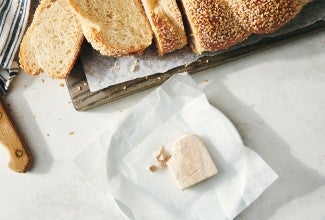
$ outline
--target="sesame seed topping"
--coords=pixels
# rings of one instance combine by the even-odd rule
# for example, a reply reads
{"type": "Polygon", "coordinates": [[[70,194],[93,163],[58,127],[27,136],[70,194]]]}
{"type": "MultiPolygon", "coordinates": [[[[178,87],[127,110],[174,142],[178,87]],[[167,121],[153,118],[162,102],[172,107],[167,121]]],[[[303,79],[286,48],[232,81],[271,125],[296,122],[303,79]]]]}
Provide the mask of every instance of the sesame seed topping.
{"type": "Polygon", "coordinates": [[[153,31],[155,35],[155,38],[158,49],[159,55],[163,55],[165,54],[181,48],[187,44],[187,40],[185,32],[181,14],[175,0],[169,0],[167,5],[163,6],[163,4],[158,1],[146,0],[142,1],[151,6],[148,8],[145,7],[147,16],[151,25],[153,31]]]}
{"type": "Polygon", "coordinates": [[[299,13],[302,8],[309,0],[223,0],[181,0],[185,10],[184,10],[192,32],[192,45],[191,45],[195,52],[200,53],[207,51],[213,51],[226,49],[246,39],[251,33],[261,34],[270,33],[275,31],[294,18],[299,13]]]}
{"type": "Polygon", "coordinates": [[[291,20],[299,13],[303,6],[308,1],[304,0],[301,1],[293,0],[237,0],[228,0],[230,6],[236,17],[246,29],[252,33],[261,34],[270,33],[275,31],[285,24],[291,20]]]}

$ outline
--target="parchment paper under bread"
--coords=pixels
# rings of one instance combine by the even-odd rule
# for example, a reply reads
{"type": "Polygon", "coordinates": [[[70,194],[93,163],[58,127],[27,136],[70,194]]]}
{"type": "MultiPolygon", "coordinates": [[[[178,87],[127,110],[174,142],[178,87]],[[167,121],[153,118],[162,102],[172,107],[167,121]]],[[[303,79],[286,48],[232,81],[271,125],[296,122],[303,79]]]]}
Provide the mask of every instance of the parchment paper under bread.
{"type": "MultiPolygon", "coordinates": [[[[135,56],[119,58],[104,56],[95,50],[88,44],[83,49],[81,53],[81,59],[91,93],[105,88],[114,85],[137,78],[165,72],[176,67],[191,63],[204,56],[213,56],[225,52],[225,51],[216,52],[199,55],[192,53],[189,47],[187,47],[162,57],[158,56],[156,49],[153,45],[144,52],[144,54],[135,56]]],[[[308,4],[299,15],[291,22],[275,33],[266,35],[252,35],[245,41],[227,50],[228,51],[252,44],[256,43],[266,37],[270,37],[282,35],[289,32],[309,26],[318,21],[325,20],[325,0],[316,0],[308,4]]]]}

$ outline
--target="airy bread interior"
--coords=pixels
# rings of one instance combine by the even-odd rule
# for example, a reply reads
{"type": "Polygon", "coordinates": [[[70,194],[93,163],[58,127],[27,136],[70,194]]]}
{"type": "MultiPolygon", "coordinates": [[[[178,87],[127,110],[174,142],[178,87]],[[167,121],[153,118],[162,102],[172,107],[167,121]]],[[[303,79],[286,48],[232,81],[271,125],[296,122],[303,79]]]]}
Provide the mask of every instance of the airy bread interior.
{"type": "Polygon", "coordinates": [[[69,0],[70,4],[78,16],[82,24],[84,34],[87,40],[91,43],[94,48],[98,50],[104,55],[121,56],[134,54],[140,52],[149,46],[152,42],[152,31],[141,4],[139,0],[125,0],[121,1],[117,0],[104,1],[94,0],[69,0]]]}
{"type": "Polygon", "coordinates": [[[72,68],[79,53],[83,38],[82,31],[77,17],[72,13],[66,0],[43,0],[38,7],[31,25],[27,31],[22,42],[19,54],[20,62],[23,69],[28,73],[35,75],[39,74],[42,70],[52,78],[58,78],[56,79],[66,78],[72,68]]]}

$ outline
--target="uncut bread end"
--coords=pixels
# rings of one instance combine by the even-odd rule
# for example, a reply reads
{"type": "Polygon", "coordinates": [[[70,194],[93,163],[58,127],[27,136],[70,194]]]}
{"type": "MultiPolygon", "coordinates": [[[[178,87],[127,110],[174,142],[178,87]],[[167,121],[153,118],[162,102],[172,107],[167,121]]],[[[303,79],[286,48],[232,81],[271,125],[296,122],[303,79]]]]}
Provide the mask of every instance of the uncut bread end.
{"type": "Polygon", "coordinates": [[[267,0],[263,1],[249,0],[180,0],[182,6],[188,22],[191,32],[192,39],[191,44],[193,51],[197,53],[201,53],[205,51],[216,51],[226,49],[244,40],[251,34],[260,34],[273,33],[287,23],[297,16],[305,4],[311,1],[309,0],[267,0]]]}
{"type": "Polygon", "coordinates": [[[255,1],[233,0],[227,0],[236,18],[249,32],[257,34],[262,34],[273,33],[293,19],[294,19],[301,10],[310,0],[281,0],[255,1]]]}

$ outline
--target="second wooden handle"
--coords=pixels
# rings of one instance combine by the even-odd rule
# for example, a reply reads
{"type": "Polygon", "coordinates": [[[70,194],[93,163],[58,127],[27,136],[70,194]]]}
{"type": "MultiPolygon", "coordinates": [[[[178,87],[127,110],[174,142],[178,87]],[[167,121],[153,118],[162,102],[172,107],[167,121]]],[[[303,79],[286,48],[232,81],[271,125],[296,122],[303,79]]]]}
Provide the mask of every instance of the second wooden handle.
{"type": "Polygon", "coordinates": [[[16,172],[21,172],[19,173],[26,172],[31,166],[32,162],[32,158],[30,153],[22,141],[15,127],[10,120],[10,119],[0,99],[0,144],[7,148],[10,155],[9,168],[16,172]]]}

